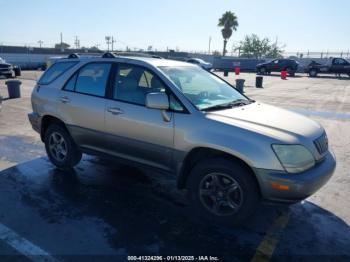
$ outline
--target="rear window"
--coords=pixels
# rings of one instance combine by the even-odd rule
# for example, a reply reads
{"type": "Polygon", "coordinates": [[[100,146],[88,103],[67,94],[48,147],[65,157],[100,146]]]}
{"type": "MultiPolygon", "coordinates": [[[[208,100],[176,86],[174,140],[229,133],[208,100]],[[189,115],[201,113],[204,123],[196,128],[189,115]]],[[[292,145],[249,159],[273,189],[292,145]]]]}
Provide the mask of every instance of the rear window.
{"type": "Polygon", "coordinates": [[[73,62],[71,61],[69,62],[61,62],[53,64],[44,74],[40,79],[38,83],[41,84],[48,84],[55,80],[56,79],[69,69],[75,65],[77,64],[77,62],[73,62]]]}

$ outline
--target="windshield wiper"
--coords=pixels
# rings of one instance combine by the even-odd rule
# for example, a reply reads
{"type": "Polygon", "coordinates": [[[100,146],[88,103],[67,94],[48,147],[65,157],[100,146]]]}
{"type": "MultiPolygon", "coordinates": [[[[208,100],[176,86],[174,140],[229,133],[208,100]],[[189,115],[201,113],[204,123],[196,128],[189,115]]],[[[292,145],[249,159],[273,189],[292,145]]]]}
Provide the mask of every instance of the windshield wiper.
{"type": "Polygon", "coordinates": [[[227,109],[235,107],[247,105],[255,102],[254,100],[246,99],[238,99],[231,102],[217,105],[209,107],[200,110],[203,111],[213,111],[227,109]]]}
{"type": "Polygon", "coordinates": [[[229,103],[224,103],[226,104],[221,104],[205,108],[201,109],[201,111],[214,111],[219,110],[232,108],[233,106],[229,103]]]}

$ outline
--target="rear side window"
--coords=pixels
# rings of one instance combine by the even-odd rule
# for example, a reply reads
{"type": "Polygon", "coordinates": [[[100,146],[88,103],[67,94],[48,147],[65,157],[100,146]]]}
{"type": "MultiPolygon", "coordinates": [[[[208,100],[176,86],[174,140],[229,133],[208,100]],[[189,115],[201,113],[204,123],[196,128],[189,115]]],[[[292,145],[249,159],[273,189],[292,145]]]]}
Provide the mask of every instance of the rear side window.
{"type": "MultiPolygon", "coordinates": [[[[93,63],[85,66],[80,70],[75,83],[75,91],[80,93],[97,96],[101,96],[101,97],[105,96],[106,85],[108,80],[111,64],[103,63],[93,63]]],[[[72,89],[73,86],[74,76],[67,85],[64,89],[72,89]]]]}
{"type": "Polygon", "coordinates": [[[74,91],[75,87],[76,80],[77,78],[77,74],[73,74],[75,75],[70,79],[66,85],[65,84],[64,90],[70,91],[74,91]]]}
{"type": "Polygon", "coordinates": [[[46,85],[44,84],[49,84],[75,65],[77,64],[77,62],[73,62],[72,61],[68,62],[61,62],[53,64],[44,74],[40,79],[38,83],[41,84],[46,85]]]}

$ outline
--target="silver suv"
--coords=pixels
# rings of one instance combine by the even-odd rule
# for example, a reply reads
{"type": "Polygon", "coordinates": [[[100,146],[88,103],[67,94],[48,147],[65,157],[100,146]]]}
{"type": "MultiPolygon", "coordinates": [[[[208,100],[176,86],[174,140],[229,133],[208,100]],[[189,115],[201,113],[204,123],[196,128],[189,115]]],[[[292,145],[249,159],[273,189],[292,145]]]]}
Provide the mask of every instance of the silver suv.
{"type": "Polygon", "coordinates": [[[56,167],[65,169],[74,167],[81,159],[82,153],[120,158],[172,173],[177,180],[179,189],[186,189],[195,214],[202,219],[218,223],[239,223],[254,211],[261,200],[265,200],[292,203],[305,199],[316,191],[329,180],[335,168],[335,158],[328,148],[328,140],[324,129],[317,123],[296,113],[251,100],[237,91],[234,87],[215,75],[189,63],[162,59],[138,57],[119,57],[107,52],[103,57],[86,58],[75,56],[57,61],[41,77],[32,93],[33,113],[29,114],[29,119],[34,129],[41,134],[49,158],[56,167]]]}

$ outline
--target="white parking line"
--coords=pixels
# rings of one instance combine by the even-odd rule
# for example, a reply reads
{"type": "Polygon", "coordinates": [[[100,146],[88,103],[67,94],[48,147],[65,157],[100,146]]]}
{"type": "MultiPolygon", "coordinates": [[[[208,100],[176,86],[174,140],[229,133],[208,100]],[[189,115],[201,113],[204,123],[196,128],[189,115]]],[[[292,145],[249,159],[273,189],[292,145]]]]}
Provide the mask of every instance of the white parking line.
{"type": "Polygon", "coordinates": [[[6,226],[0,223],[0,240],[4,241],[6,243],[16,250],[21,254],[25,256],[31,260],[37,262],[56,262],[60,261],[56,259],[51,256],[51,255],[32,243],[22,237],[12,230],[6,226]]]}

